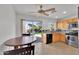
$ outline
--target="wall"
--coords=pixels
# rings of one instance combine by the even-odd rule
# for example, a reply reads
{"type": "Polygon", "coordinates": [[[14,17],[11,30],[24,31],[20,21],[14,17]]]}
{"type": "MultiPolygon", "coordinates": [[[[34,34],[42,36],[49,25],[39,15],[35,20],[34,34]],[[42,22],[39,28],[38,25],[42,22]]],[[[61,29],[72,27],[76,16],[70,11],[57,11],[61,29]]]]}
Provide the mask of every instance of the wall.
{"type": "Polygon", "coordinates": [[[4,42],[10,38],[16,37],[15,36],[15,15],[14,11],[12,7],[12,5],[0,5],[0,54],[3,49],[3,42],[4,42]]]}
{"type": "Polygon", "coordinates": [[[51,24],[55,25],[54,26],[54,29],[56,29],[55,22],[51,21],[48,19],[47,21],[43,21],[42,24],[43,29],[46,30],[46,29],[51,30],[51,26],[52,28],[51,24]]]}
{"type": "Polygon", "coordinates": [[[16,16],[16,36],[21,36],[21,19],[26,19],[26,17],[18,14],[16,16]]]}

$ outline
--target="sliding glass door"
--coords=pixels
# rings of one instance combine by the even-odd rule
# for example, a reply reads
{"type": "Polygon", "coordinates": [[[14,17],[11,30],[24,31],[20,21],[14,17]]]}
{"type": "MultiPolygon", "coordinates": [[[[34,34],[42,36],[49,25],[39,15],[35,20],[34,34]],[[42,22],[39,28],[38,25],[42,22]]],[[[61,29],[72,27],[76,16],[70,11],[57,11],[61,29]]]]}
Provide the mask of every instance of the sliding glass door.
{"type": "Polygon", "coordinates": [[[42,29],[41,22],[39,21],[31,21],[23,20],[22,23],[22,34],[24,34],[33,33],[31,34],[41,32],[41,27],[42,29]]]}

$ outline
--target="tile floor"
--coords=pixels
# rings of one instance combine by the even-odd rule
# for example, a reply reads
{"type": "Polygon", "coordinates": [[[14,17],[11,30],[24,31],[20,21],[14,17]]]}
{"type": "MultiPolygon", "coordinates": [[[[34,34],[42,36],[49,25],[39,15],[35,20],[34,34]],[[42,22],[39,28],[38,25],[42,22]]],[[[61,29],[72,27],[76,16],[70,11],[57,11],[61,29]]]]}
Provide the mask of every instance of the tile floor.
{"type": "Polygon", "coordinates": [[[51,44],[46,44],[39,42],[40,43],[35,43],[35,55],[79,55],[79,48],[75,48],[71,46],[66,45],[65,43],[59,42],[51,44]]]}
{"type": "MultiPolygon", "coordinates": [[[[61,42],[50,44],[46,44],[39,42],[35,43],[34,42],[35,48],[35,55],[79,55],[79,48],[75,48],[71,46],[66,45],[66,44],[61,42]]],[[[9,49],[10,50],[12,48],[8,47],[9,48],[6,47],[2,48],[4,47],[0,48],[0,54],[1,56],[4,50],[8,50],[9,49]]]]}

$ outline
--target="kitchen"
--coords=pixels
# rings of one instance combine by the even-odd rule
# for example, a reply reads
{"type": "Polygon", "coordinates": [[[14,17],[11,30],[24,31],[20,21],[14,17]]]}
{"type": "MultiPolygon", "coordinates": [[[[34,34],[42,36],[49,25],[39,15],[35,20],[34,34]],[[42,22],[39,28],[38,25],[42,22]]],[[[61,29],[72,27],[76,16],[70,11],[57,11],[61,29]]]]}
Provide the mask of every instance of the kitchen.
{"type": "Polygon", "coordinates": [[[56,30],[54,30],[50,32],[51,31],[47,32],[49,31],[42,33],[42,38],[43,42],[47,44],[50,43],[63,42],[68,45],[78,48],[78,19],[76,18],[70,18],[66,19],[56,22],[56,30]]]}

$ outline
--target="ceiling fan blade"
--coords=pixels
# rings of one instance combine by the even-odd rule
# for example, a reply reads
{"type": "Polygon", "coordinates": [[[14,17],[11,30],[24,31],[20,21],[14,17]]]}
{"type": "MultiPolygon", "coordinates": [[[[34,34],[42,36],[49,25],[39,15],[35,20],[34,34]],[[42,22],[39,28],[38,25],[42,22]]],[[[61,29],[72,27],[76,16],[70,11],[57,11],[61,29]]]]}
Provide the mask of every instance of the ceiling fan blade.
{"type": "Polygon", "coordinates": [[[55,11],[57,10],[53,10],[53,11],[50,12],[52,13],[57,12],[55,11]]]}
{"type": "Polygon", "coordinates": [[[38,12],[27,12],[27,14],[38,14],[38,12]]]}
{"type": "Polygon", "coordinates": [[[30,13],[38,13],[36,12],[27,12],[30,13]]]}
{"type": "Polygon", "coordinates": [[[40,13],[47,16],[48,16],[50,15],[44,12],[40,13]]]}
{"type": "Polygon", "coordinates": [[[45,12],[54,11],[55,11],[55,8],[51,8],[51,9],[44,10],[45,12]]]}

